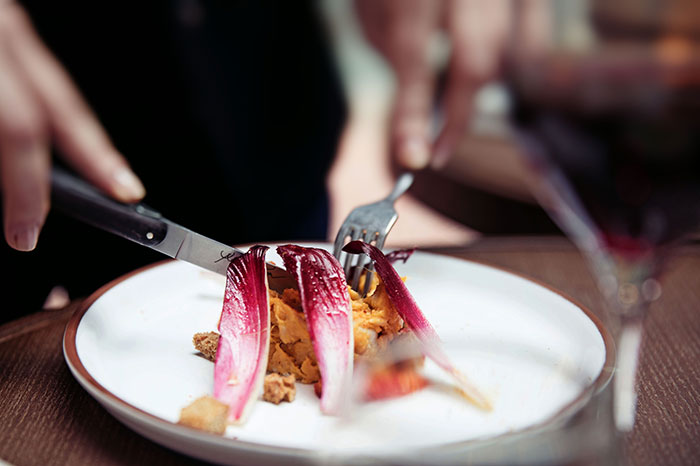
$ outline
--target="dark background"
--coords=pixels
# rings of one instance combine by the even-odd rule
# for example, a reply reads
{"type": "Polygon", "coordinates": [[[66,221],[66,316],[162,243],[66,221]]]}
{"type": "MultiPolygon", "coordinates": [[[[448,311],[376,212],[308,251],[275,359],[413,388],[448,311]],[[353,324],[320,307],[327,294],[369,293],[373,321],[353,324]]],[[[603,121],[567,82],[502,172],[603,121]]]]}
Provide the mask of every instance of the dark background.
{"type": "MultiPolygon", "coordinates": [[[[173,0],[115,2],[23,0],[25,6],[43,40],[65,66],[113,140],[145,184],[148,193],[144,202],[171,220],[224,243],[237,244],[271,241],[320,240],[326,239],[328,201],[323,180],[333,158],[347,111],[324,27],[313,1],[229,0],[173,0]]],[[[0,323],[40,309],[52,286],[63,285],[73,298],[87,295],[113,279],[146,264],[165,258],[160,254],[51,211],[35,252],[16,252],[0,241],[0,263],[10,276],[0,284],[4,304],[0,314],[0,323]]],[[[538,205],[457,181],[443,173],[426,170],[418,173],[410,193],[441,213],[486,235],[562,234],[538,205]]]]}
{"type": "MultiPolygon", "coordinates": [[[[71,0],[58,2],[22,1],[44,41],[66,67],[114,141],[144,183],[148,192],[144,201],[170,219],[227,244],[279,240],[325,239],[328,203],[323,178],[330,165],[345,115],[345,106],[319,19],[311,2],[233,1],[192,1],[102,2],[71,0]]],[[[85,296],[112,279],[149,262],[164,259],[160,254],[51,212],[35,251],[28,253],[15,252],[2,242],[0,260],[9,276],[0,286],[4,304],[0,320],[8,320],[39,309],[53,285],[64,285],[72,297],[85,296]]]]}

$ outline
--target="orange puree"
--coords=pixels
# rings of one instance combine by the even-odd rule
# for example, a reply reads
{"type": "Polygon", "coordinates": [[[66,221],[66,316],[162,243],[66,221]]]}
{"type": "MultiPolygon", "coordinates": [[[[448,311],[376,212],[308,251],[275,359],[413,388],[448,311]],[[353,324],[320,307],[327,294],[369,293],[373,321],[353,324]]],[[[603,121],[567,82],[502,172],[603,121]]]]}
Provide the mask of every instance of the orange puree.
{"type": "MultiPolygon", "coordinates": [[[[271,331],[270,352],[267,371],[282,374],[293,374],[300,383],[315,383],[321,378],[297,290],[287,289],[281,295],[270,289],[270,309],[271,331]]],[[[375,278],[367,298],[363,298],[349,288],[352,305],[354,334],[354,347],[355,357],[371,357],[384,348],[403,327],[403,322],[388,298],[383,285],[375,278]]]]}

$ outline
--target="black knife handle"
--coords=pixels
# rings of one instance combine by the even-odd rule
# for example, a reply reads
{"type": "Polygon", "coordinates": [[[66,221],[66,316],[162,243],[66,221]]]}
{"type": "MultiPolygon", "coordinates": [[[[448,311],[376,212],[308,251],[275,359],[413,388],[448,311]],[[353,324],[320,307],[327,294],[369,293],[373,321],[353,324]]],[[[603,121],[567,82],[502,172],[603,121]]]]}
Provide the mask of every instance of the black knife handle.
{"type": "Polygon", "coordinates": [[[167,233],[168,225],[161,215],[156,211],[142,204],[125,204],[114,200],[101,193],[97,188],[59,168],[55,166],[52,171],[52,205],[64,213],[84,222],[99,228],[146,246],[152,247],[162,242],[167,233]]]}

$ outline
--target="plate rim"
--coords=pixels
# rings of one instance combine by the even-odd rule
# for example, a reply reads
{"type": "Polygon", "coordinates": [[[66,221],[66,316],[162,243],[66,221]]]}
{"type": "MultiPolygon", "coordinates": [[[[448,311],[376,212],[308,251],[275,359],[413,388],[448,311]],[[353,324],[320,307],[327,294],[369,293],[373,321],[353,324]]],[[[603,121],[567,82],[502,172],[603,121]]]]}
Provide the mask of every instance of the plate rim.
{"type": "MultiPolygon", "coordinates": [[[[116,409],[123,415],[129,414],[137,416],[141,421],[180,437],[194,438],[205,443],[225,447],[233,447],[253,454],[266,454],[289,455],[300,458],[305,458],[318,452],[313,449],[271,445],[225,437],[168,421],[137,407],[118,397],[98,382],[87,370],[78,356],[76,341],[78,326],[91,306],[106,293],[124,281],[150,270],[177,262],[177,259],[164,259],[138,268],[114,279],[99,288],[83,300],[66,325],[62,342],[64,358],[72,374],[83,388],[101,404],[113,416],[123,423],[110,409],[116,409]]],[[[614,370],[616,355],[615,344],[612,336],[599,317],[579,301],[566,293],[538,279],[502,266],[491,264],[485,261],[461,258],[438,252],[416,249],[416,251],[458,261],[462,261],[493,269],[519,278],[550,291],[576,306],[592,321],[601,337],[605,351],[605,358],[600,372],[596,378],[572,400],[544,420],[524,428],[492,436],[480,437],[424,447],[415,448],[415,452],[426,453],[438,450],[443,453],[451,449],[461,449],[488,445],[498,441],[516,439],[522,436],[531,434],[554,425],[559,420],[579,410],[592,395],[603,389],[611,381],[614,370]]],[[[379,451],[368,451],[373,457],[391,456],[390,452],[379,451]]],[[[349,451],[339,451],[339,456],[358,456],[349,451]]],[[[307,245],[331,245],[324,242],[306,242],[307,245]]],[[[237,246],[244,248],[248,244],[237,246]]],[[[153,438],[148,439],[158,444],[153,438]]]]}

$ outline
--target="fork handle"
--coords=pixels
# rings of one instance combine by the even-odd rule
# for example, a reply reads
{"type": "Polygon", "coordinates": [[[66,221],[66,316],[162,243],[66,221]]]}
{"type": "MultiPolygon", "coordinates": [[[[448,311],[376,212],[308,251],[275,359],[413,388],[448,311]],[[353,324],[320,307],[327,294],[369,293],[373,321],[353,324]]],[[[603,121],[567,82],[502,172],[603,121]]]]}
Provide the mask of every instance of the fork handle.
{"type": "Polygon", "coordinates": [[[391,193],[388,195],[387,200],[392,203],[405,192],[409,189],[412,184],[414,180],[414,175],[410,172],[403,172],[399,177],[391,193]]]}

